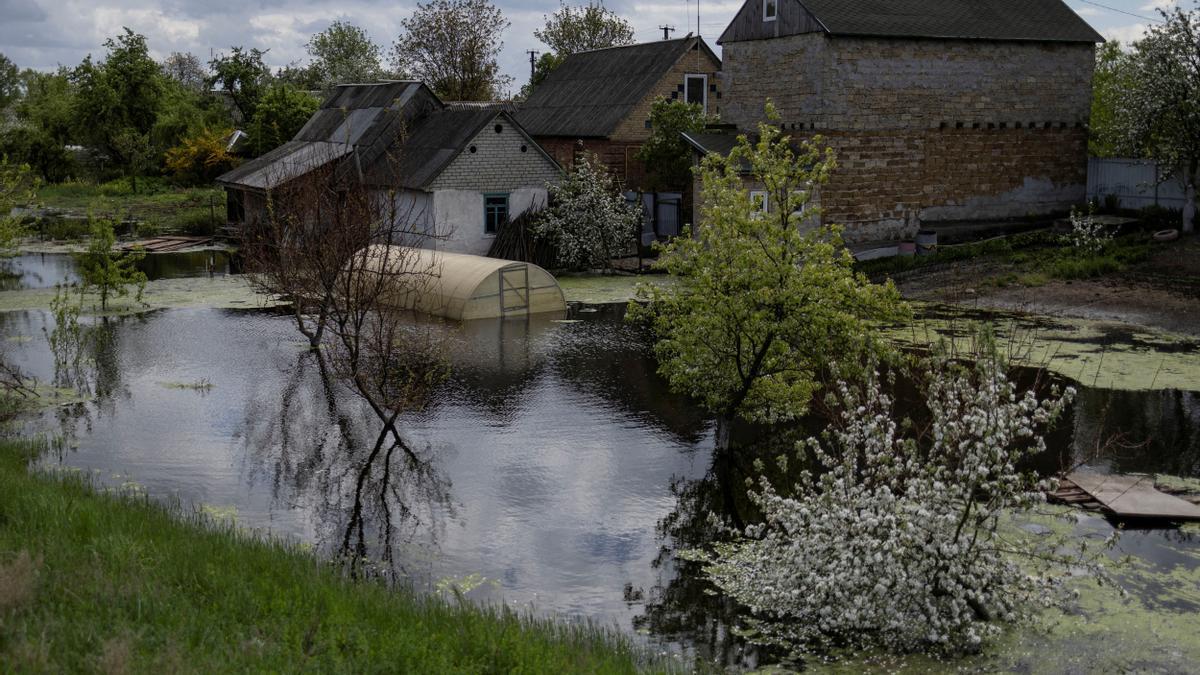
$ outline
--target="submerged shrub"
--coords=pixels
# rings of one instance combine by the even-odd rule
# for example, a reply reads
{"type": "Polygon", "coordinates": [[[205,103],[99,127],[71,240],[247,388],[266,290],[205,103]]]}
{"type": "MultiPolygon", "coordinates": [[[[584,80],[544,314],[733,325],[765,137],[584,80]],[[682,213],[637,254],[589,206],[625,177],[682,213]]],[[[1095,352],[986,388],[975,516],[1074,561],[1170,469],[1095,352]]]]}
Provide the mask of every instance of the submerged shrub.
{"type": "Polygon", "coordinates": [[[717,546],[713,554],[691,553],[705,563],[705,573],[719,590],[750,610],[750,640],[783,648],[794,657],[844,648],[878,648],[899,652],[922,651],[951,654],[974,651],[1005,624],[1032,617],[1037,608],[1065,601],[1069,597],[1062,584],[1074,563],[1102,572],[1079,555],[1061,555],[1054,541],[1008,536],[1001,526],[1009,514],[1039,504],[1049,483],[1017,470],[1022,459],[1045,448],[1042,432],[1073,397],[1072,389],[1039,401],[1033,392],[1018,393],[999,358],[992,356],[969,368],[938,357],[923,394],[932,420],[922,435],[898,422],[891,397],[883,391],[877,373],[860,386],[840,383],[830,401],[840,412],[828,433],[798,444],[798,453],[807,468],[789,493],[763,479],[749,493],[765,520],[737,532],[732,542],[717,546]]]}
{"type": "Polygon", "coordinates": [[[640,222],[640,211],[628,204],[620,193],[615,180],[595,155],[584,154],[561,181],[549,184],[550,204],[532,224],[536,236],[554,248],[558,265],[573,270],[610,268],[612,259],[633,250],[640,222]]]}

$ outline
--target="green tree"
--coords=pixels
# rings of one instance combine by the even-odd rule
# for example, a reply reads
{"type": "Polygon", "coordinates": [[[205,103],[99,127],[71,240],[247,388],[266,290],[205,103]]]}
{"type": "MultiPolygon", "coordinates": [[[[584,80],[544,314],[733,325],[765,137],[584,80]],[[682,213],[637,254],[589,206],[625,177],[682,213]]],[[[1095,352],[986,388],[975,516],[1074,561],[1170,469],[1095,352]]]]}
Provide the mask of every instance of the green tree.
{"type": "Polygon", "coordinates": [[[19,219],[11,216],[12,208],[32,203],[35,197],[37,181],[29,167],[25,165],[9,163],[6,157],[0,155],[0,256],[12,254],[16,244],[24,229],[19,219]]]}
{"type": "Polygon", "coordinates": [[[248,128],[250,139],[250,152],[256,156],[272,150],[292,138],[319,107],[319,102],[312,95],[285,84],[276,84],[268,88],[262,96],[256,108],[256,112],[248,128]]]}
{"type": "Polygon", "coordinates": [[[1089,155],[1096,157],[1116,157],[1127,152],[1129,143],[1128,132],[1118,114],[1120,98],[1132,89],[1130,59],[1117,39],[1102,44],[1097,50],[1093,82],[1093,95],[1090,118],[1089,155]]]}
{"type": "Polygon", "coordinates": [[[313,77],[321,88],[328,88],[341,83],[357,83],[370,82],[380,78],[384,72],[381,63],[381,48],[373,42],[363,29],[347,22],[335,21],[325,30],[312,36],[305,47],[311,59],[310,69],[313,77]]]}
{"type": "Polygon", "coordinates": [[[1157,160],[1162,180],[1177,176],[1185,186],[1187,201],[1183,211],[1182,228],[1184,232],[1192,232],[1197,182],[1200,178],[1200,70],[1195,65],[1200,62],[1200,13],[1175,7],[1170,12],[1159,10],[1165,21],[1149,28],[1145,37],[1136,43],[1129,57],[1129,76],[1121,81],[1126,90],[1119,100],[1117,119],[1126,130],[1130,147],[1141,155],[1157,160]]]}
{"type": "MultiPolygon", "coordinates": [[[[844,375],[863,355],[884,351],[871,322],[902,317],[906,311],[893,284],[875,285],[852,269],[852,256],[842,245],[838,226],[803,227],[808,218],[820,214],[810,201],[813,192],[826,182],[836,163],[831,149],[822,149],[820,137],[793,146],[793,142],[770,124],[759,124],[759,140],[752,145],[744,136],[726,158],[712,153],[701,164],[703,220],[692,236],[681,236],[664,246],[656,266],[678,280],[671,286],[641,289],[640,295],[650,303],[644,308],[632,305],[633,316],[648,318],[658,338],[655,348],[660,370],[674,390],[693,396],[725,422],[735,417],[764,422],[790,421],[805,412],[820,375],[832,364],[844,364],[844,375]],[[749,179],[767,191],[769,211],[761,213],[743,181],[743,167],[749,167],[749,179]]],[[[768,119],[775,119],[774,108],[768,103],[768,119]]]]}
{"type": "Polygon", "coordinates": [[[209,64],[212,74],[208,81],[209,86],[219,85],[220,89],[228,93],[235,109],[240,116],[240,121],[245,121],[253,118],[259,99],[270,80],[270,71],[263,61],[264,51],[254,48],[247,50],[240,46],[234,46],[229,55],[222,55],[211,60],[209,64]]]}
{"type": "Polygon", "coordinates": [[[556,68],[565,60],[565,56],[560,56],[552,52],[542,53],[535,63],[534,71],[530,81],[525,84],[519,92],[516,98],[523,101],[531,95],[535,87],[542,83],[551,72],[556,68]]]}
{"type": "Polygon", "coordinates": [[[25,124],[44,134],[55,143],[61,146],[75,140],[74,102],[76,92],[75,87],[70,78],[70,71],[63,67],[53,73],[46,73],[30,70],[25,70],[21,77],[24,96],[16,106],[17,117],[25,124]]]}
{"type": "Polygon", "coordinates": [[[582,6],[571,6],[560,2],[560,8],[551,15],[546,17],[544,27],[534,31],[535,37],[548,46],[561,58],[578,52],[609,47],[634,44],[634,27],[625,19],[601,4],[589,4],[582,6]]]}
{"type": "Polygon", "coordinates": [[[136,299],[140,302],[147,279],[145,274],[135,266],[144,256],[144,251],[121,252],[114,249],[116,240],[113,221],[106,219],[92,219],[91,224],[91,236],[87,250],[77,254],[78,269],[82,282],[81,292],[94,291],[100,296],[101,311],[106,311],[110,296],[126,296],[132,286],[136,287],[136,299]]]}
{"type": "Polygon", "coordinates": [[[147,138],[157,121],[163,100],[165,89],[160,67],[149,55],[145,37],[126,28],[124,34],[104,42],[108,52],[103,63],[95,63],[89,54],[71,75],[77,87],[73,108],[78,136],[92,145],[109,153],[136,185],[136,175],[149,168],[145,158],[147,152],[141,143],[133,141],[147,138]]]}
{"type": "Polygon", "coordinates": [[[426,4],[419,3],[411,16],[402,20],[402,32],[393,44],[391,54],[393,68],[425,82],[442,99],[455,101],[476,101],[502,99],[512,79],[500,73],[497,59],[504,45],[500,36],[509,25],[502,12],[487,0],[432,0],[426,4]]]}
{"type": "Polygon", "coordinates": [[[692,150],[682,137],[681,133],[702,131],[709,120],[701,105],[660,97],[653,102],[650,115],[652,131],[650,136],[638,151],[637,157],[648,169],[652,187],[656,189],[675,189],[686,188],[691,182],[692,150]]]}
{"type": "Polygon", "coordinates": [[[4,110],[12,105],[20,98],[22,91],[21,73],[17,66],[6,56],[0,52],[0,110],[4,110]]]}

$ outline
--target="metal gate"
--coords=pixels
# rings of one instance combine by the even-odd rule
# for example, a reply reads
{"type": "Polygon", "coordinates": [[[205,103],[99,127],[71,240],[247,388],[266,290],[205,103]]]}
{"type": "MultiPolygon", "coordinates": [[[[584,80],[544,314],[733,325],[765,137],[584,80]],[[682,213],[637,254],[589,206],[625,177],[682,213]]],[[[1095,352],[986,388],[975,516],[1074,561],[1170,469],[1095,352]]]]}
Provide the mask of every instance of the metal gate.
{"type": "Polygon", "coordinates": [[[529,305],[528,272],[528,266],[524,264],[516,264],[502,268],[499,273],[500,306],[502,314],[507,314],[527,310],[529,305]]]}

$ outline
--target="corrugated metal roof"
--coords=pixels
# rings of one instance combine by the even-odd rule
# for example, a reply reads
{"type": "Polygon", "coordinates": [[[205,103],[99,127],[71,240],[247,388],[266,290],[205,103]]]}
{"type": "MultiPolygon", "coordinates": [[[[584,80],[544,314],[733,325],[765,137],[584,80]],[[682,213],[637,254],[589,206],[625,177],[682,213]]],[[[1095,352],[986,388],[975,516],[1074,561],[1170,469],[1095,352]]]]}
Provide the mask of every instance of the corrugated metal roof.
{"type": "MultiPolygon", "coordinates": [[[[829,35],[1001,40],[1097,43],[1104,39],[1086,22],[1061,0],[785,0],[798,3],[819,21],[829,35]]],[[[746,0],[757,7],[762,0],[746,0]]]]}
{"type": "Polygon", "coordinates": [[[674,65],[698,41],[702,48],[712,53],[702,39],[689,37],[587,51],[570,55],[537,86],[515,114],[517,120],[532,136],[607,137],[674,65]]]}

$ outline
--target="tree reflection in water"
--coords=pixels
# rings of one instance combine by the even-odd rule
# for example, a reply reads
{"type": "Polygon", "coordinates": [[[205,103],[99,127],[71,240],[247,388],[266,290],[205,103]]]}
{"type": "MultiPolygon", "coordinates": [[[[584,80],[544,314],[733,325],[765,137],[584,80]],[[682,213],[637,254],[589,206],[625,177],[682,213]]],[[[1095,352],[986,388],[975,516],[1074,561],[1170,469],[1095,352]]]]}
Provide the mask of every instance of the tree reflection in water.
{"type": "Polygon", "coordinates": [[[429,560],[445,518],[454,517],[449,480],[440,472],[429,448],[412,447],[394,423],[383,420],[346,383],[337,379],[321,351],[300,352],[277,401],[255,399],[247,410],[245,444],[252,461],[252,478],[265,478],[271,483],[273,499],[295,507],[308,507],[314,515],[316,540],[322,553],[341,562],[353,576],[379,576],[393,583],[429,581],[416,567],[423,560],[429,560]]]}

